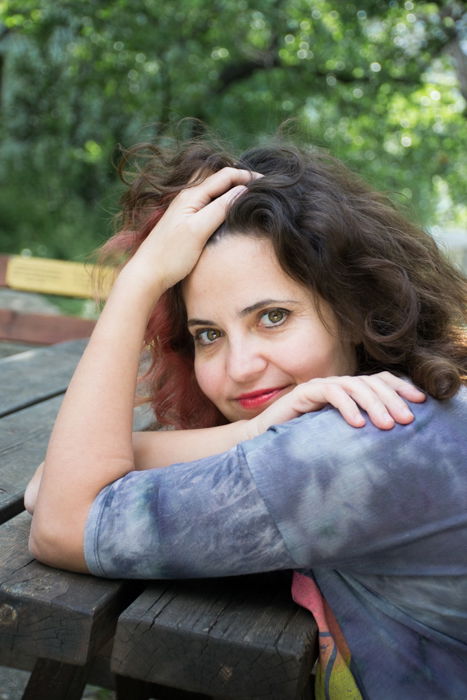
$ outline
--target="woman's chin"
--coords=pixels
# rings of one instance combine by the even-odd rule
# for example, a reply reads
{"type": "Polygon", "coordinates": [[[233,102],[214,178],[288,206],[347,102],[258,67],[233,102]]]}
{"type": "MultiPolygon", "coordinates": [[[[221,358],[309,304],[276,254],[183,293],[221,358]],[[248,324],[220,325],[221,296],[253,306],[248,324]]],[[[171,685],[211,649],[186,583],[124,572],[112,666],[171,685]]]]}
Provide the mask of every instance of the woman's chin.
{"type": "Polygon", "coordinates": [[[221,412],[228,422],[232,423],[237,421],[244,420],[248,420],[253,418],[260,414],[264,409],[254,408],[256,409],[248,409],[246,410],[239,406],[232,406],[221,412]]]}
{"type": "Polygon", "coordinates": [[[241,420],[249,420],[259,415],[280,398],[294,387],[292,386],[287,386],[271,395],[268,399],[262,400],[233,400],[224,414],[230,422],[241,420]]]}

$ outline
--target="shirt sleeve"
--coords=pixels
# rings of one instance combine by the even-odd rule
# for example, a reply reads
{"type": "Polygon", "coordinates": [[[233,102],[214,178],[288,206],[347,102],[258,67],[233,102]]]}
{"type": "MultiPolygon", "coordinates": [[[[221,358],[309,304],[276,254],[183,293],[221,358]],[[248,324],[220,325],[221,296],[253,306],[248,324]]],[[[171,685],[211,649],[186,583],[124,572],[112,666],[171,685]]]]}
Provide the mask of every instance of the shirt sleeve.
{"type": "Polygon", "coordinates": [[[467,540],[467,390],[463,389],[454,399],[442,403],[429,398],[425,403],[411,406],[416,418],[409,426],[397,425],[390,431],[381,431],[369,423],[362,429],[353,429],[333,410],[304,416],[290,423],[273,427],[274,437],[262,436],[244,445],[245,455],[257,487],[276,523],[293,558],[301,569],[324,567],[378,575],[442,575],[445,571],[463,573],[467,540]],[[446,547],[446,533],[456,542],[456,547],[446,547]]]}
{"type": "Polygon", "coordinates": [[[292,568],[295,564],[274,521],[257,489],[240,445],[226,453],[188,463],[176,464],[165,468],[131,472],[102,490],[92,506],[85,530],[85,559],[90,572],[100,576],[130,578],[186,578],[223,576],[292,568]]]}
{"type": "Polygon", "coordinates": [[[429,567],[433,539],[448,528],[457,528],[462,532],[461,545],[467,547],[467,524],[465,464],[467,460],[466,430],[466,392],[460,398],[442,403],[431,400],[413,406],[415,422],[382,432],[369,423],[362,429],[351,428],[334,409],[306,415],[271,429],[266,433],[223,454],[162,469],[133,472],[103,489],[93,504],[85,529],[85,558],[90,571],[103,577],[172,578],[236,575],[284,568],[349,567],[384,574],[391,565],[420,573],[420,566],[429,567]],[[407,556],[401,558],[400,553],[405,548],[407,556]]]}

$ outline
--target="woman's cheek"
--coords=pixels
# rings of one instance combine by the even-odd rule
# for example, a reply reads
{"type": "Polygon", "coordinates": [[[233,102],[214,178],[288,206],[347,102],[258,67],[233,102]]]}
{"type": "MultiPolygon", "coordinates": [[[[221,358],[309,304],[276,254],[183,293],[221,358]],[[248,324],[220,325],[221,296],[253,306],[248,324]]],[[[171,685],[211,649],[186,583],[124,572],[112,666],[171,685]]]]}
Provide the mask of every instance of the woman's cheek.
{"type": "Polygon", "coordinates": [[[203,394],[207,396],[213,403],[217,405],[219,397],[219,390],[223,383],[220,373],[219,363],[215,362],[213,358],[196,358],[194,367],[195,371],[195,375],[199,386],[203,394]]]}

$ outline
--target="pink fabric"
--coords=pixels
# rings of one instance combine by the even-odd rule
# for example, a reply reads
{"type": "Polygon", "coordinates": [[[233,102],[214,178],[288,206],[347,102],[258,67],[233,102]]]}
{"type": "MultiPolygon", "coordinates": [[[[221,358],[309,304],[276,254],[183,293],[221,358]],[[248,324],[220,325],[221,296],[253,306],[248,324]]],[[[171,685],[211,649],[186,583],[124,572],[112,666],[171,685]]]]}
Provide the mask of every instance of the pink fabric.
{"type": "Polygon", "coordinates": [[[351,654],[345,639],[331,610],[322,596],[315,582],[307,576],[294,571],[292,586],[292,596],[294,601],[312,613],[319,630],[319,662],[316,675],[315,696],[318,700],[361,700],[362,698],[355,681],[349,669],[351,654]]]}

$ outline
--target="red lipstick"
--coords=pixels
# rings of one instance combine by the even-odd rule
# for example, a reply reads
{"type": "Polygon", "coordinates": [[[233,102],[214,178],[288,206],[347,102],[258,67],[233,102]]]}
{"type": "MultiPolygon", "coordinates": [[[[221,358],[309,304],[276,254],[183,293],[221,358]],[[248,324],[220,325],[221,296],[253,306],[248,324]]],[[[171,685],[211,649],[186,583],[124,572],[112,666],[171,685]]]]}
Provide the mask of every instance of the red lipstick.
{"type": "Polygon", "coordinates": [[[261,389],[240,395],[236,399],[244,409],[253,409],[261,406],[276,398],[286,387],[277,387],[275,388],[261,389]]]}

